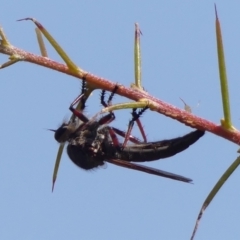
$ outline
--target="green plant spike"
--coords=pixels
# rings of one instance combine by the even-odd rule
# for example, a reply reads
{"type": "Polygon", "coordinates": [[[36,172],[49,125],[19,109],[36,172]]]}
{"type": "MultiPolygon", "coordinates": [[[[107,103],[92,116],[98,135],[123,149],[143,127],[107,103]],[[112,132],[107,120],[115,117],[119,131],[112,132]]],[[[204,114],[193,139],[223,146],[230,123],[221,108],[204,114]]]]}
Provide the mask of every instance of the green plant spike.
{"type": "Polygon", "coordinates": [[[15,56],[13,55],[9,57],[10,59],[11,60],[4,63],[1,65],[0,64],[0,69],[2,69],[11,65],[16,64],[14,63],[18,62],[22,60],[19,58],[13,58],[17,56],[15,54],[15,56]]]}
{"type": "Polygon", "coordinates": [[[135,23],[135,30],[134,47],[134,61],[135,79],[135,83],[131,84],[132,89],[133,88],[136,88],[140,90],[144,90],[143,89],[141,85],[141,55],[140,40],[140,36],[142,33],[139,27],[138,23],[135,23]]]}
{"type": "Polygon", "coordinates": [[[59,147],[57,155],[55,162],[53,175],[52,180],[52,193],[54,190],[54,188],[57,177],[59,167],[61,159],[61,158],[65,144],[61,144],[59,147]]]}
{"type": "Polygon", "coordinates": [[[22,18],[24,19],[20,19],[17,21],[30,20],[34,22],[34,23],[37,27],[39,29],[49,42],[54,48],[58,53],[64,61],[70,70],[74,73],[83,73],[83,71],[72,61],[61,47],[57,42],[51,35],[43,26],[43,25],[36,20],[37,19],[31,18],[22,18]]]}
{"type": "Polygon", "coordinates": [[[221,119],[221,123],[222,127],[228,130],[234,130],[234,128],[232,125],[231,121],[230,104],[229,94],[228,89],[228,85],[226,69],[225,63],[224,52],[223,43],[222,41],[221,28],[217,13],[216,5],[215,4],[215,9],[216,23],[215,21],[216,27],[216,32],[217,46],[218,58],[219,70],[220,80],[221,90],[223,109],[224,115],[224,119],[221,119]]]}
{"type": "MultiPolygon", "coordinates": [[[[34,22],[34,23],[40,31],[46,38],[59,55],[63,60],[71,71],[74,73],[82,75],[81,77],[83,77],[87,75],[87,73],[85,72],[73,62],[67,54],[57,42],[48,31],[44,28],[42,24],[37,21],[36,19],[32,18],[22,18],[24,19],[20,19],[17,21],[30,20],[34,22]]],[[[86,87],[90,89],[94,89],[94,86],[89,84],[87,81],[87,85],[86,87]]]]}
{"type": "Polygon", "coordinates": [[[101,113],[111,112],[112,111],[125,109],[142,108],[143,108],[147,106],[147,103],[143,102],[129,102],[125,103],[121,103],[112,105],[103,109],[102,109],[101,113]]]}
{"type": "MultiPolygon", "coordinates": [[[[0,64],[0,69],[2,69],[11,65],[15,64],[17,62],[22,60],[22,59],[19,55],[15,54],[12,55],[11,54],[9,58],[10,60],[6,62],[1,65],[0,64]]],[[[1,39],[0,40],[0,44],[1,46],[10,48],[12,46],[10,42],[8,40],[4,32],[2,27],[0,27],[0,35],[1,39]]]]}
{"type": "Polygon", "coordinates": [[[227,180],[231,175],[237,168],[240,164],[240,155],[231,165],[225,172],[222,176],[218,181],[205,200],[199,213],[196,222],[191,238],[191,240],[193,240],[197,230],[199,224],[203,214],[206,209],[212,201],[220,189],[227,180]]]}
{"type": "Polygon", "coordinates": [[[112,111],[125,109],[142,108],[148,107],[150,110],[154,111],[159,107],[155,103],[147,99],[143,99],[145,98],[141,99],[137,102],[131,102],[116,104],[110,106],[102,109],[101,112],[102,113],[110,112],[112,111]]]}
{"type": "MultiPolygon", "coordinates": [[[[131,88],[142,91],[144,91],[142,86],[141,83],[141,54],[140,41],[140,37],[142,34],[142,33],[139,27],[138,23],[135,23],[135,27],[134,44],[134,67],[135,81],[136,82],[131,84],[131,88]]],[[[141,101],[139,102],[129,102],[117,104],[112,105],[103,109],[102,109],[101,113],[103,113],[111,111],[124,109],[143,108],[147,106],[148,106],[148,102],[141,101]]]]}
{"type": "Polygon", "coordinates": [[[4,32],[2,27],[0,27],[0,31],[1,43],[2,46],[9,46],[7,47],[11,46],[11,45],[6,36],[4,32]]]}
{"type": "MultiPolygon", "coordinates": [[[[217,13],[216,5],[215,4],[216,26],[216,31],[217,45],[218,57],[219,67],[220,79],[222,95],[223,108],[224,112],[224,119],[221,120],[221,123],[222,127],[228,130],[234,130],[236,129],[232,126],[230,112],[230,105],[229,101],[228,88],[226,70],[224,57],[224,53],[222,40],[220,24],[217,13]]],[[[230,177],[240,164],[240,155],[229,167],[218,181],[209,194],[205,200],[201,208],[197,218],[193,232],[191,238],[191,240],[193,240],[199,225],[201,219],[204,212],[209,205],[212,201],[218,192],[227,180],[230,177]]]]}
{"type": "Polygon", "coordinates": [[[42,37],[41,31],[37,28],[35,28],[35,30],[39,46],[41,54],[43,57],[48,57],[47,51],[45,46],[44,41],[42,37]]]}

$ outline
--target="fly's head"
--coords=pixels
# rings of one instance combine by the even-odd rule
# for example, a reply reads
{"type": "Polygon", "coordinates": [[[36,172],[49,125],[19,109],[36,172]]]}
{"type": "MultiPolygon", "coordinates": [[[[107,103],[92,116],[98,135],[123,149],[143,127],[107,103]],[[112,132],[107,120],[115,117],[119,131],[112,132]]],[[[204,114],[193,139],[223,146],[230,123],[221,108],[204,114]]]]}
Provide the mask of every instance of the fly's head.
{"type": "Polygon", "coordinates": [[[51,131],[55,132],[54,137],[56,141],[60,143],[64,143],[70,140],[74,135],[77,130],[81,124],[80,122],[75,120],[76,121],[74,121],[67,123],[62,123],[62,124],[58,129],[54,130],[50,129],[51,131]]]}

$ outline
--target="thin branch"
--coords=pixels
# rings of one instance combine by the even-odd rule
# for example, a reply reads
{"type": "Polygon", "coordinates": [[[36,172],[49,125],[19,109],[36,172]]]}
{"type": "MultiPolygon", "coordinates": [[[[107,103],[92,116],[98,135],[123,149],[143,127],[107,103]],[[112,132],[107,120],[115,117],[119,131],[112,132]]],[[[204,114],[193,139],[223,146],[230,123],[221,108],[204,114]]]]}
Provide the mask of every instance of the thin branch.
{"type": "MultiPolygon", "coordinates": [[[[140,91],[136,89],[126,87],[121,85],[118,90],[116,94],[126,97],[135,101],[138,101],[142,99],[147,99],[154,107],[154,111],[155,111],[184,123],[185,125],[199,129],[208,131],[213,133],[239,145],[240,143],[240,131],[230,131],[224,130],[221,126],[202,118],[196,116],[183,110],[162,101],[150,95],[146,92],[140,91]]],[[[48,58],[33,54],[13,46],[7,47],[0,45],[0,53],[12,56],[11,55],[15,54],[19,55],[22,59],[22,61],[30,62],[39,65],[73,76],[77,78],[81,79],[85,76],[86,80],[91,84],[100,89],[104,89],[110,91],[115,87],[116,83],[111,81],[89,73],[85,71],[81,73],[75,73],[71,72],[65,64],[62,64],[48,58]]]]}

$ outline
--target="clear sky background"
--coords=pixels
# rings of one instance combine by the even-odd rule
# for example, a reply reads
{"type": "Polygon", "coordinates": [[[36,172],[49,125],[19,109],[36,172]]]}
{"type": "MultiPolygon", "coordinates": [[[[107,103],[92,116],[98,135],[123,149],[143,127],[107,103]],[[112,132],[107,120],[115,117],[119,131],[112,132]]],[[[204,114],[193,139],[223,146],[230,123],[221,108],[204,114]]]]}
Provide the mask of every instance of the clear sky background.
{"type": "MultiPolygon", "coordinates": [[[[22,62],[0,71],[1,146],[0,157],[0,239],[41,239],[48,240],[57,239],[112,240],[131,239],[144,240],[148,239],[181,240],[189,239],[201,206],[209,192],[226,169],[237,157],[238,146],[224,139],[208,133],[189,149],[171,158],[149,163],[146,165],[192,178],[195,184],[188,184],[133,171],[108,164],[106,169],[86,172],[76,167],[64,152],[54,193],[51,192],[51,179],[58,146],[48,128],[57,128],[70,114],[68,108],[73,99],[78,95],[81,85],[78,79],[30,63],[22,62]]],[[[20,18],[33,17],[39,20],[52,34],[75,62],[85,70],[119,83],[129,86],[134,80],[133,61],[134,22],[138,22],[143,34],[141,41],[143,86],[151,95],[183,109],[179,96],[190,105],[195,114],[218,124],[223,115],[222,111],[216,47],[214,1],[165,1],[159,0],[153,1],[48,1],[37,1],[2,1],[0,22],[12,44],[20,48],[39,54],[34,30],[35,26],[32,22],[15,22],[20,18]]],[[[240,219],[240,172],[238,169],[226,183],[205,213],[195,239],[240,239],[239,223],[240,219]]],[[[232,119],[235,126],[240,127],[239,95],[240,67],[240,1],[216,1],[223,34],[231,100],[232,119]]],[[[153,112],[147,111],[142,118],[149,141],[153,141],[181,136],[193,130],[178,122],[153,112]]],[[[89,100],[86,112],[90,117],[101,109],[99,98],[100,91],[95,91],[89,100]]],[[[112,125],[126,131],[130,116],[130,110],[116,112],[118,118],[112,125]]],[[[63,61],[47,43],[49,56],[54,60],[63,61]]],[[[114,97],[114,103],[127,101],[122,97],[114,97]]],[[[7,60],[7,56],[0,55],[1,64],[7,60]]],[[[134,134],[140,137],[139,132],[136,128],[134,134]]]]}

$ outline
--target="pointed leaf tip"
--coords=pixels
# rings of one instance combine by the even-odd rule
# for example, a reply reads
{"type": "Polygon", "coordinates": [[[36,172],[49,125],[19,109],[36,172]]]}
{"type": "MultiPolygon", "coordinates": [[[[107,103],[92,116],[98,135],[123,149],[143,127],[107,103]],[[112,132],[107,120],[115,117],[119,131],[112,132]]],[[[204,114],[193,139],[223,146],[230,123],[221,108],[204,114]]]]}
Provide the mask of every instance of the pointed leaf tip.
{"type": "Polygon", "coordinates": [[[25,18],[24,18],[16,20],[16,21],[20,21],[29,20],[34,21],[33,18],[29,17],[25,18]]]}
{"type": "Polygon", "coordinates": [[[218,19],[218,16],[216,3],[214,4],[215,12],[216,19],[218,19]]]}
{"type": "Polygon", "coordinates": [[[52,183],[52,193],[54,191],[55,181],[57,179],[54,179],[52,183]]]}

